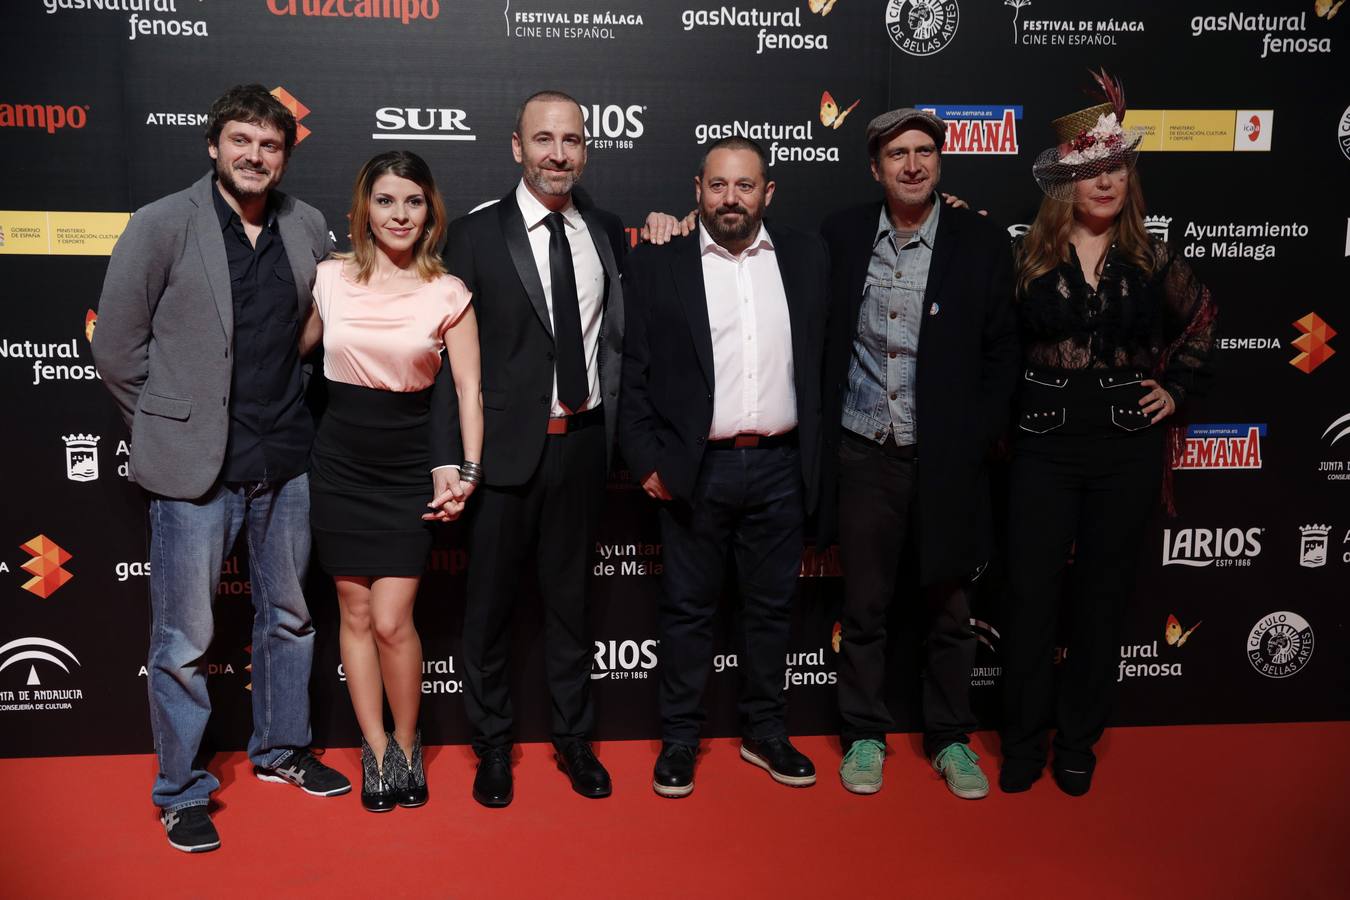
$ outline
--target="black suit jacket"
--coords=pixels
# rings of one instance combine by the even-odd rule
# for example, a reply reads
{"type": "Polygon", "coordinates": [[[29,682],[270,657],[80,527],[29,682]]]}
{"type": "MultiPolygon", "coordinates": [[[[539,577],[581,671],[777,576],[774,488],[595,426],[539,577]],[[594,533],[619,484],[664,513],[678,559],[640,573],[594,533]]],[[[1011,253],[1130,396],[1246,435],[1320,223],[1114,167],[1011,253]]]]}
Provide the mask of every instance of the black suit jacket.
{"type": "MultiPolygon", "coordinates": [[[[692,234],[662,246],[642,245],[630,255],[624,276],[630,319],[623,368],[623,384],[619,429],[620,446],[635,480],[656,471],[674,498],[689,500],[696,482],[712,421],[715,371],[698,235],[692,234]]],[[[817,497],[821,413],[820,380],[825,320],[828,306],[828,260],[818,237],[765,221],[774,248],[786,294],[791,328],[800,451],[807,509],[814,509],[817,497]]]]}
{"type": "MultiPolygon", "coordinates": [[[[922,583],[969,577],[989,558],[991,537],[990,498],[985,464],[988,451],[1006,426],[1021,359],[1013,309],[1012,257],[1008,233],[985,218],[962,208],[942,207],[924,300],[915,385],[918,444],[918,545],[922,583]]],[[[837,454],[848,373],[869,263],[882,207],[880,200],[834,214],[822,226],[832,271],[830,328],[827,339],[824,396],[826,422],[824,456],[830,467],[824,480],[819,539],[822,544],[834,541],[837,525],[837,454]]]]}
{"type": "MultiPolygon", "coordinates": [[[[551,317],[514,189],[498,202],[450,223],[444,257],[448,270],[463,280],[471,292],[479,331],[485,432],[482,464],[485,484],[501,487],[521,485],[531,477],[542,455],[550,410],[555,364],[551,317]]],[[[624,308],[620,265],[627,247],[619,217],[589,205],[577,204],[606,274],[598,365],[609,462],[617,423],[624,330],[624,308]]],[[[447,364],[438,383],[435,413],[450,417],[450,422],[433,422],[433,464],[458,463],[463,457],[447,364]]]]}

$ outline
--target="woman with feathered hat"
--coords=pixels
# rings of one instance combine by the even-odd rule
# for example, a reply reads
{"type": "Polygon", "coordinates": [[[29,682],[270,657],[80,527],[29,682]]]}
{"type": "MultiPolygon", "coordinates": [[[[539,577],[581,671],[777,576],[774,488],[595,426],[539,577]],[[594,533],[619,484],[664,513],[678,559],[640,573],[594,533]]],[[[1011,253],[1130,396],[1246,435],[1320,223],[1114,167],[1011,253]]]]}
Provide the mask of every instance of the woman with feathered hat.
{"type": "Polygon", "coordinates": [[[1053,121],[1059,143],[1036,159],[1032,173],[1045,194],[1035,220],[1017,245],[1017,308],[1025,361],[1019,394],[1009,493],[1009,594],[1002,647],[1006,690],[1000,786],[1009,793],[1028,789],[1046,766],[1048,730],[1055,727],[1053,774],[1061,790],[1076,796],[1089,790],[1096,762],[1093,750],[1110,713],[1123,622],[1144,530],[1157,504],[1165,471],[1168,427],[1179,407],[1202,390],[1209,375],[1216,312],[1209,293],[1180,256],[1145,230],[1143,194],[1135,164],[1143,131],[1124,127],[1125,107],[1121,84],[1104,73],[1094,74],[1106,102],[1053,121]],[[1057,699],[1052,675],[1063,575],[1072,574],[1066,608],[1066,651],[1057,699]]]}

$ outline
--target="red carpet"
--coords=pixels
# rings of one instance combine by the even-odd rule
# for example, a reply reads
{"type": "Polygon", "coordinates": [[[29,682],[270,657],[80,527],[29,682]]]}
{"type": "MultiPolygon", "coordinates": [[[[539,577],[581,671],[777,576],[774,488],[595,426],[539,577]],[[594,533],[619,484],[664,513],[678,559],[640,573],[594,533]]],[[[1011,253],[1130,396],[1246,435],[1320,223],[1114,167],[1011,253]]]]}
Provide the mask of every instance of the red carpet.
{"type": "MultiPolygon", "coordinates": [[[[1067,798],[1046,776],[1027,794],[963,801],[953,798],[918,754],[917,736],[892,736],[884,791],[870,798],[847,794],[837,781],[838,745],[832,738],[802,738],[795,743],[818,764],[819,784],[801,791],[783,787],[738,758],[736,741],[706,742],[691,798],[664,801],[649,790],[654,741],[596,745],[617,784],[613,798],[597,802],[574,796],[543,745],[525,745],[518,754],[515,803],[505,811],[480,809],[469,797],[472,757],[465,746],[429,749],[430,804],[420,809],[368,815],[355,795],[325,800],[254,779],[243,754],[230,754],[211,765],[224,782],[216,815],[223,849],[192,857],[169,848],[148,799],[155,761],[149,756],[0,760],[0,897],[89,897],[489,897],[608,898],[695,897],[1253,898],[1342,898],[1350,896],[1350,768],[1350,722],[1290,725],[1115,729],[1104,738],[1095,787],[1085,798],[1067,798]]],[[[329,751],[326,761],[359,781],[357,753],[346,749],[329,751]]],[[[989,775],[996,772],[992,735],[979,734],[974,742],[989,775]]]]}

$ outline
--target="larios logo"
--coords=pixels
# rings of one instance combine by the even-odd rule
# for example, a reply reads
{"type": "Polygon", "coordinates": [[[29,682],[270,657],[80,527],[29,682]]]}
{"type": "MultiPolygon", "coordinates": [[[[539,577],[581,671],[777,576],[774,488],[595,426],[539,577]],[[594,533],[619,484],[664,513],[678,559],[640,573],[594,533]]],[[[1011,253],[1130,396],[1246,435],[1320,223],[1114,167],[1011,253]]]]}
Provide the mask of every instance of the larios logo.
{"type": "Polygon", "coordinates": [[[1248,529],[1236,528],[1207,529],[1203,528],[1164,529],[1162,561],[1163,566],[1180,565],[1190,567],[1249,567],[1262,550],[1261,539],[1265,529],[1257,527],[1248,529]]]}
{"type": "Polygon", "coordinates": [[[409,108],[386,107],[375,110],[377,132],[371,134],[371,139],[380,140],[457,141],[476,141],[476,136],[467,122],[467,112],[461,109],[443,108],[409,108]]]}
{"type": "Polygon", "coordinates": [[[116,12],[134,11],[128,18],[129,40],[134,40],[139,36],[208,37],[207,23],[203,20],[166,18],[178,15],[177,0],[43,0],[43,5],[48,15],[63,11],[116,12]]]}
{"type": "Polygon", "coordinates": [[[406,26],[414,21],[437,19],[440,12],[440,0],[265,0],[268,11],[278,16],[323,17],[394,20],[406,26]]]}
{"type": "Polygon", "coordinates": [[[920,104],[920,108],[935,114],[947,124],[947,132],[942,155],[1015,155],[1019,153],[1017,122],[1022,119],[1023,109],[1020,105],[960,105],[920,104]]]}
{"type": "Polygon", "coordinates": [[[635,142],[646,131],[641,117],[647,113],[647,107],[642,105],[591,104],[582,106],[587,146],[591,149],[633,149],[635,142]]]}
{"type": "Polygon", "coordinates": [[[615,680],[625,680],[646,679],[657,664],[656,648],[658,643],[654,638],[640,641],[624,640],[595,641],[594,665],[589,678],[596,680],[611,678],[615,680]]]}
{"type": "Polygon", "coordinates": [[[49,134],[54,134],[59,130],[66,128],[79,130],[86,126],[90,108],[89,104],[64,106],[60,104],[48,104],[0,103],[0,127],[28,128],[44,130],[49,134]]]}
{"type": "Polygon", "coordinates": [[[735,6],[723,6],[716,9],[683,10],[679,16],[683,30],[688,33],[696,28],[756,28],[757,55],[763,54],[765,50],[825,50],[829,48],[828,35],[823,33],[802,33],[803,23],[800,7],[788,10],[741,9],[735,6]]]}
{"type": "Polygon", "coordinates": [[[1187,426],[1185,445],[1172,459],[1172,468],[1181,470],[1208,469],[1230,470],[1235,469],[1262,469],[1261,440],[1267,434],[1267,425],[1262,424],[1195,424],[1187,426]]]}
{"type": "Polygon", "coordinates": [[[1207,34],[1228,31],[1262,33],[1262,50],[1259,58],[1288,53],[1319,54],[1332,53],[1331,39],[1327,37],[1310,37],[1304,36],[1308,29],[1307,11],[1294,15],[1282,15],[1254,14],[1243,12],[1231,12],[1226,15],[1195,16],[1189,21],[1192,37],[1199,38],[1207,34]],[[1277,36],[1281,32],[1299,35],[1295,37],[1277,36]]]}
{"type": "Polygon", "coordinates": [[[1328,343],[1337,333],[1334,328],[1314,312],[1310,313],[1294,322],[1293,327],[1303,333],[1291,342],[1292,346],[1302,352],[1290,360],[1290,364],[1309,375],[1337,352],[1328,343]]]}

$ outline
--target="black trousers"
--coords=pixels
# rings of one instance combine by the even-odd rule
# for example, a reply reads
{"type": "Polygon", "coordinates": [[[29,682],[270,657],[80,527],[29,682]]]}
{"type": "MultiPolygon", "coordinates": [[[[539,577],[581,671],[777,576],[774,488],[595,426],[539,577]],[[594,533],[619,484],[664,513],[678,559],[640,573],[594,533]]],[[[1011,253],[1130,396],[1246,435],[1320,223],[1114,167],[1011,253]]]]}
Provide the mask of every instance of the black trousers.
{"type": "Polygon", "coordinates": [[[1057,765],[1087,772],[1096,764],[1092,748],[1102,734],[1114,698],[1121,632],[1146,524],[1158,501],[1163,462],[1163,428],[1155,427],[1130,434],[1102,432],[1092,435],[1027,435],[1015,444],[1010,476],[1008,539],[1009,588],[1000,652],[1004,670],[1004,725],[1001,737],[1005,765],[1039,771],[1046,763],[1048,729],[1054,724],[1057,765]],[[1053,663],[1065,573],[1071,573],[1066,650],[1056,706],[1053,663]]]}
{"type": "Polygon", "coordinates": [[[513,609],[533,550],[545,612],[544,647],[547,678],[552,699],[552,733],[557,745],[588,737],[594,722],[588,684],[594,650],[587,627],[587,586],[591,554],[604,497],[606,472],[605,429],[599,417],[594,424],[566,434],[548,436],[537,470],[525,485],[508,488],[480,487],[468,504],[474,508],[469,525],[470,556],[462,649],[464,663],[466,712],[474,731],[473,747],[480,755],[488,749],[509,747],[514,739],[508,665],[513,609]]]}
{"type": "MultiPolygon", "coordinates": [[[[900,581],[902,551],[917,522],[919,461],[891,444],[887,448],[844,431],[839,450],[839,546],[845,578],[838,676],[838,697],[843,724],[841,736],[845,749],[859,739],[883,740],[894,724],[885,701],[887,614],[900,581]]],[[[926,586],[918,591],[927,621],[923,675],[924,751],[931,757],[953,742],[967,743],[976,724],[970,703],[970,679],[978,642],[971,628],[968,584],[951,580],[926,586]]]]}
{"type": "Polygon", "coordinates": [[[661,659],[660,704],[664,741],[696,746],[704,717],[702,698],[713,659],[713,618],[723,589],[727,559],[733,556],[743,605],[738,663],[741,678],[740,711],[743,735],[758,740],[785,735],[785,676],[791,608],[801,567],[804,523],[801,462],[796,447],[785,447],[707,450],[690,503],[674,502],[663,505],[659,514],[663,551],[663,597],[660,613],[661,659]]]}

